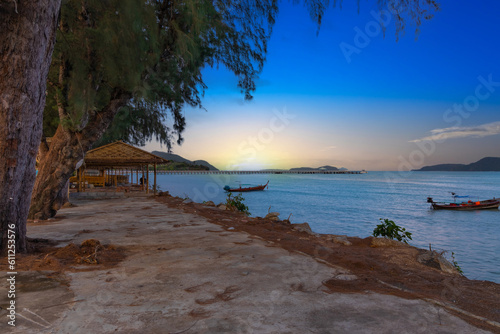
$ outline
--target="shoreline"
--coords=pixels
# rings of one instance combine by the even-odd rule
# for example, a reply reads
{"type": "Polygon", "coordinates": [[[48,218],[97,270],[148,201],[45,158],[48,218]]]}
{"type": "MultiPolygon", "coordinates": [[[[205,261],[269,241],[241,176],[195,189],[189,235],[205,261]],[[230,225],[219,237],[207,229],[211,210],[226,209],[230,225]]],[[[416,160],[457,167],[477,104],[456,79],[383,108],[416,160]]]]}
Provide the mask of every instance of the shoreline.
{"type": "MultiPolygon", "coordinates": [[[[326,176],[276,176],[270,179],[268,192],[243,194],[252,216],[265,216],[271,204],[271,211],[277,211],[282,214],[280,218],[285,219],[293,212],[292,222],[308,222],[315,232],[364,237],[371,236],[379,218],[389,218],[413,234],[412,245],[426,249],[432,244],[432,248],[441,251],[448,251],[445,255],[448,260],[452,261],[451,251],[455,253],[456,260],[469,278],[477,280],[488,280],[500,283],[497,267],[499,249],[496,236],[500,234],[500,225],[496,224],[498,210],[486,210],[478,212],[460,214],[452,212],[431,211],[426,200],[427,196],[434,195],[436,201],[447,200],[448,189],[457,191],[456,187],[462,186],[466,189],[475,189],[474,180],[486,186],[486,190],[478,191],[457,190],[461,194],[469,194],[478,199],[490,198],[496,194],[498,190],[492,190],[492,185],[498,184],[499,178],[492,179],[478,175],[465,179],[452,176],[444,177],[448,182],[444,186],[440,183],[441,175],[427,176],[414,174],[402,183],[390,183],[398,178],[394,175],[373,172],[366,177],[360,176],[346,179],[340,175],[333,180],[326,176]]],[[[221,190],[225,184],[238,184],[235,179],[247,184],[264,184],[268,180],[258,176],[217,178],[201,176],[161,176],[159,180],[163,190],[169,190],[172,195],[184,198],[188,197],[198,203],[211,200],[217,203],[226,201],[226,196],[221,190]]]]}
{"type": "Polygon", "coordinates": [[[183,198],[168,195],[155,198],[170,207],[203,216],[213,223],[257,236],[277,247],[313,257],[316,261],[334,266],[340,265],[359,277],[354,281],[333,280],[325,284],[332,292],[357,293],[375,292],[399,296],[405,298],[427,300],[442,306],[472,324],[485,329],[500,333],[500,320],[498,299],[500,301],[500,284],[483,280],[472,280],[457,273],[451,274],[435,268],[435,262],[428,266],[418,262],[415,257],[426,250],[388,239],[369,237],[364,238],[339,235],[312,233],[294,229],[294,227],[303,224],[291,224],[286,221],[275,221],[259,217],[249,217],[237,212],[217,210],[201,203],[185,203],[183,198]],[[355,254],[349,254],[354,248],[358,248],[355,254]],[[233,218],[230,223],[226,216],[233,218]]]}
{"type": "MultiPolygon", "coordinates": [[[[349,321],[352,326],[391,330],[392,326],[421,326],[423,321],[428,329],[449,328],[451,333],[467,331],[459,318],[476,327],[492,332],[500,332],[498,305],[500,285],[492,282],[473,281],[426,266],[415,260],[419,249],[392,242],[373,245],[374,238],[320,235],[297,230],[287,222],[252,217],[196,203],[183,203],[184,199],[168,196],[132,196],[109,200],[77,200],[77,206],[64,209],[52,220],[28,224],[28,236],[38,238],[40,249],[37,253],[18,256],[21,305],[48,321],[47,332],[62,332],[72,322],[83,325],[82,329],[109,328],[109,332],[127,327],[132,334],[151,324],[150,332],[164,333],[167,322],[171,332],[187,329],[189,333],[215,333],[220,326],[262,332],[274,328],[276,320],[289,328],[339,328],[335,321],[349,321]],[[319,306],[343,317],[319,317],[319,306]],[[148,315],[149,323],[139,319],[154,310],[163,310],[163,316],[148,315]],[[83,260],[98,254],[95,265],[83,260]],[[97,242],[88,240],[100,240],[102,253],[97,253],[97,242]],[[306,313],[315,321],[306,324],[306,313]],[[280,312],[281,305],[287,305],[285,314],[280,312]],[[227,322],[227,316],[240,322],[227,322]],[[365,323],[369,316],[371,323],[365,323]]],[[[40,327],[23,319],[24,329],[40,327]]]]}

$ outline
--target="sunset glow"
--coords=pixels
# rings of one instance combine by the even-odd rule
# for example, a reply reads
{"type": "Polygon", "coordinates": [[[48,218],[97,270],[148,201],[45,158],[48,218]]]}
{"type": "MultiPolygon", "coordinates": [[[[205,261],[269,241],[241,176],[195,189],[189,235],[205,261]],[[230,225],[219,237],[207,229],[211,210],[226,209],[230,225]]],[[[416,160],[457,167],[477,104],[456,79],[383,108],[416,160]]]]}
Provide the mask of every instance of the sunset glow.
{"type": "MultiPolygon", "coordinates": [[[[416,41],[413,27],[408,27],[397,43],[394,26],[389,24],[386,33],[367,32],[368,40],[353,53],[347,56],[342,46],[360,44],[357,32],[373,25],[373,9],[363,2],[358,16],[356,4],[345,3],[343,9],[329,9],[319,32],[303,7],[284,3],[280,5],[280,12],[269,46],[268,58],[252,101],[244,101],[236,86],[236,77],[223,69],[206,69],[204,74],[208,87],[203,103],[207,111],[186,108],[187,127],[184,145],[174,147],[174,152],[189,159],[205,159],[220,169],[243,168],[253,169],[332,165],[357,170],[403,170],[441,163],[470,163],[487,156],[499,156],[500,62],[500,27],[496,15],[499,4],[493,0],[474,5],[449,0],[441,2],[441,10],[432,20],[423,22],[416,41]]],[[[149,150],[160,149],[159,145],[152,143],[145,148],[149,150]]]]}

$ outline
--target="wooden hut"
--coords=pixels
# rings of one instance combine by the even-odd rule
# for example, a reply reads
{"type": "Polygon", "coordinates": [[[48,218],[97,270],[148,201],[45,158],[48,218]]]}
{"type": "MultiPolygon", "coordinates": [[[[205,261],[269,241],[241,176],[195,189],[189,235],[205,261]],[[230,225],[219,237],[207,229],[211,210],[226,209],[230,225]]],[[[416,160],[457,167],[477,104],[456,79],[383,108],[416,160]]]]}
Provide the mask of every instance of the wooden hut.
{"type": "Polygon", "coordinates": [[[157,190],[157,182],[156,173],[158,164],[165,164],[170,162],[170,161],[138,148],[120,141],[112,143],[105,145],[89,151],[85,155],[83,163],[77,170],[77,176],[72,178],[77,184],[78,191],[85,191],[86,185],[91,183],[95,186],[103,186],[111,185],[116,187],[124,184],[138,186],[149,194],[149,170],[152,165],[154,176],[153,188],[155,195],[157,190]]]}

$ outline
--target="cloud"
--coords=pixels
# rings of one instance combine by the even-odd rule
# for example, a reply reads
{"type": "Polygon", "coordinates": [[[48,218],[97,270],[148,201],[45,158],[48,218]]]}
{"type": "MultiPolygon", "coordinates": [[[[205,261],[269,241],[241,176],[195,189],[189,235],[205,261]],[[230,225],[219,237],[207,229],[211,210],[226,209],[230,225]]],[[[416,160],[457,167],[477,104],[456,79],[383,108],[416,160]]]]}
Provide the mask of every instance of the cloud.
{"type": "Polygon", "coordinates": [[[449,139],[463,138],[470,137],[474,137],[478,138],[500,134],[500,122],[493,122],[471,127],[453,127],[438,129],[434,129],[430,131],[432,135],[422,138],[409,141],[411,142],[434,141],[441,141],[449,139]]]}
{"type": "Polygon", "coordinates": [[[332,150],[338,148],[335,146],[328,146],[323,148],[319,151],[327,151],[332,150]]]}

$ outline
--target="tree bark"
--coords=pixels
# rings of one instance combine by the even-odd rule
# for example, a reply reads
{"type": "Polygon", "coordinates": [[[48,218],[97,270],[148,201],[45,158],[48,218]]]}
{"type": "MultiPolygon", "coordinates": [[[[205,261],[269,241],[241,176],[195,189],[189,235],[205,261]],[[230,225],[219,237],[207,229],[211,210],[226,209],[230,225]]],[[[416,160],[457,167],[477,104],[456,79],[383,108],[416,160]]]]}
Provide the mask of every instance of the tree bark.
{"type": "Polygon", "coordinates": [[[130,93],[125,93],[120,91],[116,91],[113,98],[107,106],[101,111],[93,116],[82,130],[77,132],[66,129],[60,124],[54,136],[52,137],[48,152],[43,157],[39,164],[39,171],[34,187],[29,214],[30,219],[44,220],[54,216],[64,203],[61,197],[65,193],[68,181],[75,170],[76,164],[83,159],[85,154],[97,140],[101,138],[103,134],[109,126],[119,109],[127,104],[131,97],[130,93]]]}
{"type": "Polygon", "coordinates": [[[0,251],[5,255],[10,241],[15,240],[15,252],[26,252],[26,223],[33,186],[36,174],[35,169],[36,157],[42,132],[42,122],[45,97],[46,82],[55,40],[57,21],[61,0],[42,0],[22,1],[0,0],[0,146],[0,157],[2,158],[0,166],[0,251]],[[8,239],[12,232],[16,234],[14,239],[8,239]]]}

